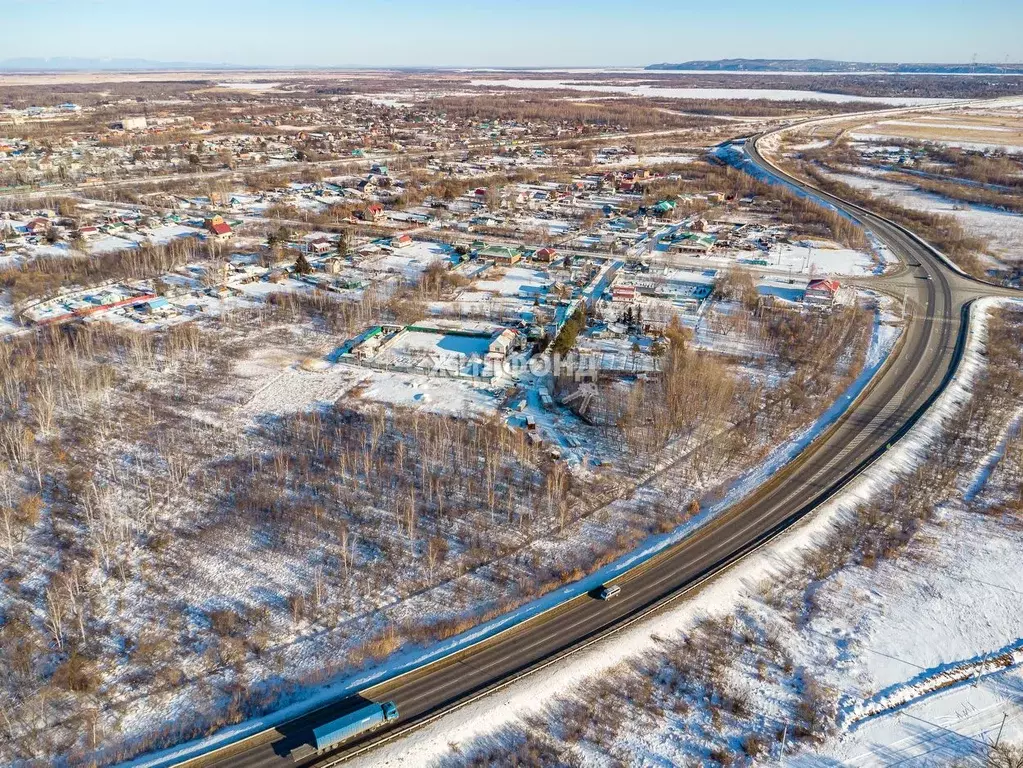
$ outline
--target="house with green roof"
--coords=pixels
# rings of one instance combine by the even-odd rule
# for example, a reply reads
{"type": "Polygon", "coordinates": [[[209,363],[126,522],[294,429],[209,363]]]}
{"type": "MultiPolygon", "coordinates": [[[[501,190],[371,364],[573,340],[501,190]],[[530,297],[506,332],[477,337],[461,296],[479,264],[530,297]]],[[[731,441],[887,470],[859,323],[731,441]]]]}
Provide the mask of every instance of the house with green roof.
{"type": "Polygon", "coordinates": [[[477,252],[477,256],[481,259],[495,262],[495,264],[504,265],[511,265],[516,263],[521,260],[521,254],[518,249],[502,245],[491,245],[483,248],[477,252]]]}

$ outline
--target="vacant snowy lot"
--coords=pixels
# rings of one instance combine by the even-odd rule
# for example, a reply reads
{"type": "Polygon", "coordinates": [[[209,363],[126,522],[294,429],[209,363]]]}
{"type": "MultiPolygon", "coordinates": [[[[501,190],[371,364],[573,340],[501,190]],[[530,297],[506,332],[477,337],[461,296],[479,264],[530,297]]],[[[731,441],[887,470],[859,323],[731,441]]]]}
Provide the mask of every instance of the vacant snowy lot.
{"type": "Polygon", "coordinates": [[[472,288],[477,291],[497,294],[501,296],[542,296],[546,288],[550,283],[549,277],[542,271],[525,267],[513,267],[505,269],[497,269],[487,272],[483,278],[472,283],[472,288]]]}
{"type": "Polygon", "coordinates": [[[869,175],[869,169],[864,169],[864,174],[836,173],[829,175],[846,184],[867,191],[876,196],[888,199],[902,207],[951,216],[957,220],[969,234],[986,239],[990,253],[1000,259],[1015,262],[1023,258],[1023,215],[958,201],[916,189],[910,185],[886,180],[869,175]]]}

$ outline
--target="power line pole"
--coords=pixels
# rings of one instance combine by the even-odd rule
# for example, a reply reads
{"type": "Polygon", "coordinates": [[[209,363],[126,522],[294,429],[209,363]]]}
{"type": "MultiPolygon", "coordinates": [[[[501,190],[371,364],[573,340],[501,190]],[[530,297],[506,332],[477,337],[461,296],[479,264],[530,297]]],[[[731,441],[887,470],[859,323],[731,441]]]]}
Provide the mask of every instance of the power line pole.
{"type": "Polygon", "coordinates": [[[994,745],[994,749],[997,749],[1000,741],[1000,738],[1002,734],[1007,717],[1007,713],[1003,713],[1003,719],[998,732],[994,745]]]}

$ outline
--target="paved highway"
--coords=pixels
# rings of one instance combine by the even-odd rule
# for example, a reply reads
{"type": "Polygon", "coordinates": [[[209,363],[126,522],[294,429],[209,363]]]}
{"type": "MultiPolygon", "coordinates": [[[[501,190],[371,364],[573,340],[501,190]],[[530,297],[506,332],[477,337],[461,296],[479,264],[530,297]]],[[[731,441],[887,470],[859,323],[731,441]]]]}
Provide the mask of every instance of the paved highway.
{"type": "MultiPolygon", "coordinates": [[[[1003,291],[971,281],[952,270],[930,249],[900,227],[826,195],[835,204],[861,220],[909,266],[897,279],[899,295],[907,291],[917,307],[902,337],[901,346],[847,413],[828,431],[751,496],[672,549],[619,579],[621,597],[607,602],[581,597],[461,654],[361,692],[361,698],[341,701],[234,746],[189,762],[190,766],[210,765],[246,768],[291,765],[290,750],[309,741],[311,727],[354,708],[365,700],[396,702],[402,717],[395,724],[330,756],[306,761],[303,765],[330,765],[393,738],[428,719],[483,694],[641,617],[684,594],[783,531],[841,488],[904,433],[940,391],[954,370],[965,332],[969,301],[976,296],[1003,291]]],[[[765,167],[770,164],[758,154],[755,140],[747,143],[752,160],[765,167]]]]}

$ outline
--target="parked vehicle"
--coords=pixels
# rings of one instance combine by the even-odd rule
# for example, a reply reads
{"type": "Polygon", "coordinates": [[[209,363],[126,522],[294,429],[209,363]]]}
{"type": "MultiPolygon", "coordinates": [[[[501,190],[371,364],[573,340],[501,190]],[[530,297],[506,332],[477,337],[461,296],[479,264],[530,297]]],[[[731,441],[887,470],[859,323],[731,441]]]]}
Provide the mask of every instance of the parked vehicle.
{"type": "Polygon", "coordinates": [[[314,754],[321,754],[336,748],[345,742],[357,736],[364,734],[398,718],[399,712],[394,702],[390,701],[383,703],[371,703],[341,717],[313,729],[314,750],[305,745],[292,752],[292,759],[297,762],[306,759],[314,754]]]}

